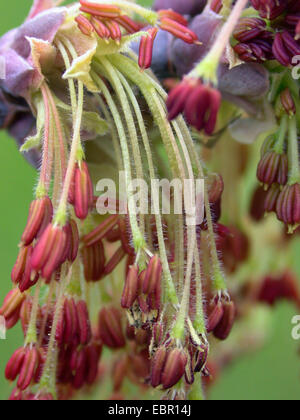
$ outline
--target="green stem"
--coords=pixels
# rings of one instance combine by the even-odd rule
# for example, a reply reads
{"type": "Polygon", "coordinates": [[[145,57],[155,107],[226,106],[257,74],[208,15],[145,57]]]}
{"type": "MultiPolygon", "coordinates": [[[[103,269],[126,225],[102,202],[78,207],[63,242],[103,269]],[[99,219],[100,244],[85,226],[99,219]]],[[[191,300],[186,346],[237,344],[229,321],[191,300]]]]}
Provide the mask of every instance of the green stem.
{"type": "Polygon", "coordinates": [[[132,175],[130,158],[126,136],[125,130],[123,125],[122,120],[114,101],[110,93],[105,84],[99,76],[92,70],[92,76],[94,80],[97,84],[101,90],[108,104],[115,122],[119,136],[123,157],[123,163],[125,171],[125,179],[128,202],[129,216],[133,239],[134,244],[136,252],[137,252],[141,249],[145,248],[145,241],[143,236],[139,228],[137,219],[136,215],[136,211],[135,204],[132,198],[132,193],[131,189],[132,181],[132,175]]]}
{"type": "Polygon", "coordinates": [[[231,36],[241,16],[244,9],[248,5],[248,0],[238,0],[235,5],[226,22],[223,26],[214,44],[207,55],[195,68],[188,76],[191,77],[199,77],[217,84],[217,69],[219,65],[220,61],[225,50],[230,41],[231,36]]]}
{"type": "Polygon", "coordinates": [[[289,119],[288,115],[285,114],[281,119],[280,123],[280,127],[278,132],[277,135],[277,139],[274,147],[274,151],[279,154],[283,154],[284,150],[284,145],[288,128],[288,119],[289,119]]]}
{"type": "MultiPolygon", "coordinates": [[[[137,178],[144,181],[144,174],[139,142],[134,119],[132,115],[132,111],[125,92],[121,82],[118,76],[118,72],[115,69],[106,58],[102,57],[101,62],[105,70],[107,79],[111,82],[119,98],[125,119],[127,126],[128,131],[131,142],[131,147],[133,154],[137,178]]],[[[145,218],[143,212],[140,215],[140,229],[143,236],[145,232],[145,218]]],[[[142,190],[141,193],[143,194],[146,192],[142,190]]]]}
{"type": "Polygon", "coordinates": [[[41,285],[41,281],[39,281],[36,286],[31,312],[30,319],[26,335],[25,342],[25,346],[29,344],[35,344],[38,342],[37,333],[37,317],[39,306],[39,300],[41,285]]]}
{"type": "Polygon", "coordinates": [[[60,201],[55,218],[55,222],[61,226],[65,225],[67,218],[67,210],[68,196],[71,183],[77,158],[78,149],[80,148],[81,140],[80,135],[83,107],[84,91],[82,82],[78,81],[78,98],[77,105],[76,118],[73,135],[71,148],[67,170],[62,193],[60,201]]]}
{"type": "Polygon", "coordinates": [[[57,357],[56,334],[57,328],[61,315],[63,307],[64,301],[64,294],[66,287],[71,279],[72,273],[72,267],[70,267],[68,274],[63,279],[60,286],[59,295],[58,293],[56,304],[51,332],[48,348],[46,360],[41,378],[39,384],[40,389],[43,390],[44,389],[51,393],[56,398],[56,389],[57,361],[57,357]]]}
{"type": "MultiPolygon", "coordinates": [[[[156,178],[152,154],[149,139],[142,114],[137,100],[129,84],[123,75],[120,72],[119,75],[120,79],[126,90],[135,111],[144,146],[146,153],[149,169],[150,178],[154,179],[156,178]]],[[[163,228],[162,223],[162,219],[160,214],[155,214],[156,225],[160,255],[161,260],[163,267],[164,276],[166,280],[166,284],[172,284],[173,282],[168,260],[167,252],[164,239],[163,228]]],[[[172,293],[168,297],[171,301],[171,303],[175,304],[179,303],[175,291],[175,295],[174,293],[175,288],[171,286],[172,293]]],[[[158,203],[154,203],[155,207],[158,203]]],[[[154,201],[155,199],[158,197],[154,197],[154,201]]]]}
{"type": "Polygon", "coordinates": [[[297,132],[297,123],[295,115],[289,121],[288,145],[289,168],[290,169],[289,173],[289,177],[288,184],[293,185],[300,182],[300,178],[299,155],[298,137],[297,132]]]}

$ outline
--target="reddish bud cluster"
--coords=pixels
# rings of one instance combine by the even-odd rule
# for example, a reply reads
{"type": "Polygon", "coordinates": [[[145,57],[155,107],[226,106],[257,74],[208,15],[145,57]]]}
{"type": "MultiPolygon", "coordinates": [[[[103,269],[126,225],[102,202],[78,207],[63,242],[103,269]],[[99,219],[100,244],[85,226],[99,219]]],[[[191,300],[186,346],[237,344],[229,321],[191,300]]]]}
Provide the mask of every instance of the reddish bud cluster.
{"type": "Polygon", "coordinates": [[[229,301],[216,298],[212,300],[209,306],[208,311],[207,331],[208,333],[213,332],[215,337],[221,340],[225,340],[229,335],[233,327],[236,315],[236,309],[234,303],[229,301]]]}
{"type": "Polygon", "coordinates": [[[284,185],[287,183],[288,175],[288,159],[286,154],[279,154],[273,151],[269,151],[263,155],[259,163],[257,171],[257,177],[260,182],[265,185],[269,186],[275,183],[280,185],[284,185]]]}
{"type": "Polygon", "coordinates": [[[7,364],[5,371],[5,375],[8,380],[13,381],[18,377],[17,386],[20,391],[26,390],[35,379],[39,370],[41,362],[41,356],[35,345],[21,348],[15,351],[7,364]]]}
{"type": "Polygon", "coordinates": [[[204,130],[207,135],[212,135],[216,126],[218,113],[221,105],[221,93],[216,89],[211,86],[202,83],[201,80],[185,78],[181,83],[170,92],[167,103],[169,121],[177,117],[180,113],[184,113],[187,122],[199,131],[204,130]]]}
{"type": "Polygon", "coordinates": [[[259,11],[261,17],[266,19],[273,20],[275,19],[283,13],[286,9],[288,4],[288,0],[251,0],[252,5],[255,9],[259,11]]]}
{"type": "Polygon", "coordinates": [[[172,348],[168,349],[162,345],[156,352],[152,360],[151,367],[151,385],[155,388],[161,385],[163,389],[167,389],[171,388],[178,383],[180,379],[184,376],[188,360],[188,356],[184,350],[177,348],[172,348]]]}

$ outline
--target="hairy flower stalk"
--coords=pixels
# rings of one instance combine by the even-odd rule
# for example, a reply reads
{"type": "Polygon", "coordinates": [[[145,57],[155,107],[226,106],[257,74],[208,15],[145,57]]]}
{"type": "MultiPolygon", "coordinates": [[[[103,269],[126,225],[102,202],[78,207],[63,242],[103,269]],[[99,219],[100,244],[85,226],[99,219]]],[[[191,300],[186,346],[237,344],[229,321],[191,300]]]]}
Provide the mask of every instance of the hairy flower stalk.
{"type": "MultiPolygon", "coordinates": [[[[295,13],[291,3],[271,2],[268,8],[255,1],[249,18],[246,0],[230,1],[186,2],[183,17],[181,3],[157,0],[152,11],[130,0],[81,0],[65,7],[57,7],[61,2],[37,0],[27,20],[0,52],[7,56],[8,75],[14,68],[18,78],[9,77],[1,86],[0,101],[22,101],[22,112],[36,121],[36,134],[23,138],[21,150],[29,159],[33,152],[41,158],[39,180],[20,243],[18,256],[11,277],[15,288],[6,296],[0,311],[10,329],[20,320],[26,342],[10,358],[5,372],[7,379],[16,383],[11,400],[44,400],[80,398],[111,382],[103,392],[111,399],[140,397],[151,390],[164,399],[204,399],[203,386],[209,381],[216,342],[227,339],[235,323],[238,332],[233,339],[245,329],[239,325],[249,313],[250,302],[283,297],[299,302],[292,276],[285,275],[276,283],[265,281],[261,293],[234,277],[242,263],[246,265],[241,274],[251,280],[257,261],[250,253],[250,240],[253,234],[249,218],[233,217],[241,206],[229,203],[239,178],[243,176],[241,150],[232,144],[235,126],[252,118],[256,106],[261,106],[261,94],[268,98],[274,127],[268,127],[256,176],[267,191],[258,191],[253,205],[257,220],[267,211],[274,211],[292,234],[300,225],[300,210],[298,85],[286,70],[298,48],[298,23],[291,15],[295,13]],[[279,67],[269,74],[263,63],[276,59],[279,67]],[[185,67],[181,82],[173,73],[185,67]],[[229,137],[224,150],[221,144],[225,135],[229,137]],[[184,61],[176,63],[181,48],[184,61]],[[215,172],[216,161],[221,166],[220,174],[215,172]],[[168,192],[162,185],[165,181],[170,187],[168,192]],[[167,93],[162,85],[173,87],[167,93]],[[230,164],[224,159],[230,155],[230,164]]],[[[10,102],[3,126],[20,136],[14,125],[21,113],[10,102]]]]}

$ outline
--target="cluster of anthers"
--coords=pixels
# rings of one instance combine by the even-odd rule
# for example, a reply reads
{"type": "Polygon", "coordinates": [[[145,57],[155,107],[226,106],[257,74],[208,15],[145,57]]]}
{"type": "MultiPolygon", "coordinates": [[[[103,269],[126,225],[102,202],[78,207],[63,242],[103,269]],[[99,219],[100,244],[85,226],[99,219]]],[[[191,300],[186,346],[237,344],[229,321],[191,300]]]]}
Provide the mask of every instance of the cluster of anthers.
{"type": "MultiPolygon", "coordinates": [[[[9,76],[2,88],[9,94],[25,98],[36,118],[36,134],[28,138],[21,148],[25,154],[37,149],[41,155],[40,176],[26,226],[21,238],[17,260],[12,272],[13,290],[9,292],[0,310],[8,329],[21,320],[26,343],[11,356],[5,373],[8,380],[17,382],[10,398],[17,400],[42,400],[74,398],[89,392],[109,373],[113,390],[111,398],[123,398],[125,377],[138,387],[139,394],[152,388],[164,392],[164,397],[171,399],[203,399],[202,381],[210,375],[208,363],[210,333],[222,341],[229,336],[236,317],[236,309],[227,289],[223,265],[230,273],[247,257],[249,245],[242,233],[219,223],[223,185],[222,177],[208,172],[199,159],[197,146],[186,123],[210,136],[216,132],[223,94],[218,87],[218,70],[220,63],[228,63],[229,44],[242,61],[272,62],[283,75],[273,88],[271,103],[277,106],[278,131],[267,139],[258,171],[259,181],[268,186],[267,211],[276,210],[278,217],[293,229],[300,223],[300,187],[298,153],[298,88],[288,72],[293,55],[299,53],[299,1],[276,0],[252,1],[254,17],[241,17],[248,5],[248,0],[209,2],[204,11],[217,22],[210,35],[213,42],[204,58],[190,70],[168,96],[150,69],[156,38],[162,30],[193,48],[205,47],[184,16],[171,9],[153,11],[126,0],[83,0],[70,6],[49,8],[37,0],[26,22],[6,37],[0,46],[9,70],[17,67],[18,77],[9,76]],[[201,225],[188,224],[188,209],[183,207],[182,214],[163,214],[161,209],[152,215],[137,213],[131,187],[132,179],[155,180],[158,174],[170,179],[205,179],[204,198],[204,220],[201,225]],[[125,214],[119,214],[120,201],[95,197],[94,182],[123,172],[127,201],[125,214]],[[115,214],[101,215],[109,202],[115,214]],[[139,57],[130,45],[139,40],[139,57]]],[[[286,289],[278,291],[278,295],[293,293],[286,289]]],[[[157,198],[151,197],[156,208],[160,208],[157,198]]]]}

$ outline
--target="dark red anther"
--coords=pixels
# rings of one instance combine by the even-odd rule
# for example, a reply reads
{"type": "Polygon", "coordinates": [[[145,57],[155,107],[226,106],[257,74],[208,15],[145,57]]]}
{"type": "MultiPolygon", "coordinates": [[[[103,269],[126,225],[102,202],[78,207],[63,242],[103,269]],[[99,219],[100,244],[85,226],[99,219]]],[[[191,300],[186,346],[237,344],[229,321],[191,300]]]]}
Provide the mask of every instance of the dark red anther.
{"type": "Polygon", "coordinates": [[[257,18],[242,18],[236,28],[234,32],[234,37],[239,41],[243,43],[245,43],[258,37],[262,34],[263,34],[266,29],[266,23],[264,20],[257,18]]]}
{"type": "Polygon", "coordinates": [[[43,229],[51,222],[53,214],[53,208],[52,203],[49,197],[45,196],[45,197],[33,201],[30,206],[28,219],[26,227],[21,238],[22,244],[26,246],[31,244],[34,239],[39,235],[43,234],[43,229]]]}
{"type": "Polygon", "coordinates": [[[98,329],[99,327],[99,336],[104,345],[111,348],[115,349],[124,347],[125,343],[125,339],[123,331],[122,322],[122,317],[121,312],[117,309],[113,307],[107,307],[109,308],[104,308],[100,311],[99,316],[98,329]]]}
{"type": "Polygon", "coordinates": [[[13,327],[18,321],[20,316],[20,311],[23,303],[26,298],[26,294],[22,294],[17,287],[9,292],[5,298],[3,303],[0,309],[0,315],[4,317],[6,324],[6,328],[9,329],[13,327]]]}
{"type": "Polygon", "coordinates": [[[251,0],[252,5],[255,9],[259,11],[261,17],[266,19],[273,20],[280,16],[285,10],[286,9],[288,4],[288,0],[251,0]]]}
{"type": "Polygon", "coordinates": [[[178,348],[174,348],[168,352],[167,358],[163,370],[161,378],[161,384],[162,382],[163,389],[167,389],[171,388],[176,385],[183,376],[184,375],[188,359],[187,355],[185,351],[178,348]]]}
{"type": "Polygon", "coordinates": [[[293,185],[287,185],[282,191],[277,198],[276,211],[278,219],[283,222],[288,226],[291,231],[300,224],[300,184],[295,184],[293,185]]]}
{"type": "Polygon", "coordinates": [[[125,283],[123,292],[121,302],[122,307],[128,309],[133,305],[138,296],[139,274],[139,269],[136,265],[132,265],[129,269],[127,276],[125,280],[125,283]]]}
{"type": "Polygon", "coordinates": [[[19,282],[19,288],[22,293],[34,286],[37,282],[39,278],[39,274],[37,273],[32,273],[32,269],[31,260],[33,252],[33,247],[29,245],[26,258],[26,262],[24,271],[22,276],[19,282]]]}
{"type": "Polygon", "coordinates": [[[105,266],[105,253],[103,243],[99,241],[93,245],[88,247],[84,246],[82,250],[82,258],[84,269],[84,273],[86,281],[90,282],[94,282],[98,281],[103,277],[105,266]]]}
{"type": "Polygon", "coordinates": [[[151,66],[152,61],[153,47],[156,36],[158,32],[158,28],[152,28],[147,31],[148,32],[148,36],[143,36],[141,39],[139,53],[139,58],[138,63],[140,68],[144,70],[150,68],[151,66]]]}
{"type": "Polygon", "coordinates": [[[223,302],[223,307],[224,313],[221,320],[213,332],[215,337],[221,340],[223,340],[227,339],[233,327],[235,319],[236,314],[236,310],[235,306],[233,302],[223,302]]]}
{"type": "Polygon", "coordinates": [[[155,354],[152,359],[151,368],[151,384],[153,388],[154,388],[158,387],[161,383],[162,379],[162,374],[166,363],[167,357],[168,356],[167,349],[163,346],[158,348],[155,354]]]}
{"type": "Polygon", "coordinates": [[[5,369],[5,375],[6,379],[10,381],[14,381],[20,373],[26,353],[26,349],[23,347],[16,350],[8,362],[5,369]]]}
{"type": "Polygon", "coordinates": [[[91,339],[92,336],[90,320],[87,306],[85,301],[81,300],[76,304],[76,305],[78,324],[78,329],[79,341],[81,345],[85,345],[89,343],[91,339]]]}
{"type": "Polygon", "coordinates": [[[93,204],[93,187],[88,168],[87,164],[84,162],[80,162],[80,164],[77,164],[75,168],[74,181],[74,207],[75,213],[78,218],[82,220],[86,219],[87,215],[88,215],[89,211],[93,204]]]}
{"type": "Polygon", "coordinates": [[[78,344],[78,331],[79,327],[78,314],[76,303],[74,299],[66,299],[64,303],[63,311],[62,316],[57,328],[56,335],[56,339],[59,344],[73,344],[71,343],[78,344]]]}
{"type": "Polygon", "coordinates": [[[273,184],[268,191],[265,198],[264,207],[265,212],[275,212],[276,210],[277,205],[277,201],[281,191],[280,188],[281,187],[277,184],[273,184]]]}
{"type": "Polygon", "coordinates": [[[281,185],[285,185],[287,181],[288,175],[288,160],[287,155],[283,154],[279,154],[272,151],[267,151],[263,156],[258,166],[257,173],[257,179],[265,185],[271,185],[277,183],[281,185]]]}
{"type": "Polygon", "coordinates": [[[87,247],[89,247],[95,244],[100,241],[115,227],[118,222],[119,216],[117,215],[111,215],[103,222],[100,225],[87,235],[83,237],[83,241],[87,247]]]}
{"type": "Polygon", "coordinates": [[[208,85],[202,84],[201,80],[185,78],[177,87],[170,92],[167,102],[168,116],[169,120],[172,120],[177,117],[180,113],[184,113],[189,124],[193,126],[199,131],[203,129],[207,135],[212,135],[215,129],[218,114],[221,104],[221,93],[216,89],[208,85]]]}
{"type": "Polygon", "coordinates": [[[125,256],[126,254],[122,246],[117,249],[117,250],[111,258],[107,263],[104,269],[104,275],[108,275],[112,273],[121,262],[125,256]]]}
{"type": "Polygon", "coordinates": [[[96,380],[98,376],[99,370],[99,362],[101,357],[102,351],[102,346],[96,343],[91,343],[93,344],[88,345],[85,350],[86,352],[86,381],[87,385],[92,385],[96,380]]]}
{"type": "Polygon", "coordinates": [[[210,333],[217,327],[221,320],[224,314],[223,304],[222,304],[221,300],[215,300],[210,304],[209,309],[209,311],[207,323],[206,325],[207,333],[210,333]]]}
{"type": "Polygon", "coordinates": [[[70,364],[71,371],[73,372],[72,385],[76,390],[82,388],[85,383],[86,379],[87,357],[86,352],[84,347],[82,348],[74,349],[71,357],[70,364]]]}
{"type": "Polygon", "coordinates": [[[162,265],[160,259],[157,255],[156,255],[151,258],[146,271],[142,286],[142,292],[147,295],[152,293],[157,289],[158,283],[161,283],[162,269],[162,265]]]}
{"type": "Polygon", "coordinates": [[[33,270],[37,271],[41,271],[42,277],[48,281],[54,273],[60,266],[63,262],[62,260],[62,256],[65,252],[66,242],[66,235],[62,228],[49,224],[48,226],[34,248],[31,260],[31,265],[33,270]]]}
{"type": "Polygon", "coordinates": [[[278,32],[275,36],[273,44],[273,53],[275,57],[279,62],[281,64],[286,67],[289,67],[292,63],[294,56],[300,55],[300,45],[288,31],[284,31],[282,32],[278,32]]]}

